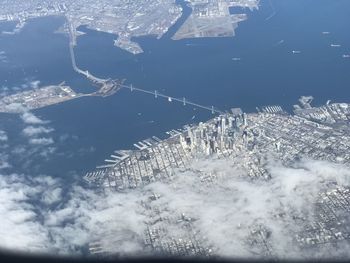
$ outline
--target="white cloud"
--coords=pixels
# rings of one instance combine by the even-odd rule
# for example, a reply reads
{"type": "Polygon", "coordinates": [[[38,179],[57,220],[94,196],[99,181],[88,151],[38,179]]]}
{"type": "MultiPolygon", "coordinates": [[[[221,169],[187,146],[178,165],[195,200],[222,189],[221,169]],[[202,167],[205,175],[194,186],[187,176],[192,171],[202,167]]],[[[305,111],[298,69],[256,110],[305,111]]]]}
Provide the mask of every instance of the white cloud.
{"type": "Polygon", "coordinates": [[[45,121],[40,119],[33,114],[34,113],[26,112],[21,116],[24,120],[24,124],[31,123],[22,130],[22,134],[28,139],[28,143],[20,145],[13,145],[9,151],[14,156],[12,157],[17,159],[15,160],[20,163],[22,169],[26,169],[33,165],[33,155],[34,159],[39,158],[43,161],[49,160],[50,156],[58,149],[54,146],[55,140],[51,136],[47,135],[55,130],[47,125],[40,125],[43,124],[49,123],[49,121],[45,121]]]}
{"type": "Polygon", "coordinates": [[[58,188],[54,189],[52,191],[46,192],[43,193],[42,200],[46,205],[51,205],[61,201],[62,199],[62,189],[58,188]]]}
{"type": "Polygon", "coordinates": [[[11,166],[8,161],[2,158],[0,158],[0,170],[3,169],[10,168],[11,166]]]}
{"type": "Polygon", "coordinates": [[[11,166],[11,165],[8,161],[8,157],[9,157],[7,153],[5,152],[7,151],[2,151],[8,147],[8,145],[4,144],[0,144],[1,148],[0,146],[0,170],[8,168],[12,167],[11,166]]]}
{"type": "Polygon", "coordinates": [[[0,97],[4,97],[7,96],[10,89],[6,86],[1,86],[0,89],[0,97]]]}
{"type": "MultiPolygon", "coordinates": [[[[22,130],[23,135],[29,138],[29,144],[39,146],[45,146],[52,145],[54,142],[53,138],[49,137],[38,137],[42,134],[47,134],[53,132],[54,130],[53,128],[42,126],[44,124],[50,123],[47,121],[45,121],[39,118],[35,115],[28,111],[26,111],[22,113],[21,118],[24,123],[29,125],[22,130]],[[39,126],[32,126],[34,125],[41,125],[39,126]]],[[[52,147],[51,147],[44,150],[40,153],[40,155],[47,158],[49,154],[53,153],[56,150],[52,147]]]]}
{"type": "Polygon", "coordinates": [[[22,84],[21,85],[21,90],[26,89],[35,89],[39,88],[39,87],[41,83],[41,81],[40,80],[36,80],[31,77],[24,79],[24,83],[22,84]]]}
{"type": "Polygon", "coordinates": [[[31,186],[22,180],[20,175],[13,175],[9,176],[1,176],[0,183],[0,213],[2,216],[0,220],[1,222],[0,230],[1,242],[1,247],[7,249],[18,249],[34,251],[44,251],[47,249],[46,245],[49,240],[44,228],[38,221],[39,219],[37,215],[34,211],[34,207],[28,202],[33,199],[38,193],[36,188],[31,186]]]}
{"type": "MultiPolygon", "coordinates": [[[[51,147],[47,147],[41,150],[39,154],[47,160],[49,159],[50,155],[51,155],[58,149],[55,147],[49,146],[51,147]]],[[[53,143],[53,138],[52,141],[53,143]]]]}
{"type": "MultiPolygon", "coordinates": [[[[61,182],[50,177],[42,177],[29,179],[22,175],[0,176],[0,212],[2,216],[0,220],[0,247],[7,249],[18,250],[29,252],[60,253],[80,253],[83,246],[96,237],[101,238],[104,233],[119,233],[130,231],[139,235],[143,234],[144,229],[142,226],[143,216],[136,213],[137,201],[134,197],[122,194],[110,193],[106,195],[98,194],[78,186],[73,186],[65,197],[62,196],[61,182]]],[[[134,242],[120,236],[121,240],[121,247],[126,246],[124,242],[134,242]]]]}
{"type": "Polygon", "coordinates": [[[23,129],[23,134],[29,137],[35,136],[44,133],[49,133],[55,130],[51,129],[53,128],[48,128],[41,126],[37,127],[31,126],[29,126],[23,129]]]}
{"type": "MultiPolygon", "coordinates": [[[[192,170],[178,171],[169,181],[155,182],[143,188],[120,193],[111,192],[99,193],[77,185],[65,186],[61,180],[43,176],[29,178],[22,175],[0,176],[0,183],[0,242],[1,247],[31,251],[59,253],[81,253],[83,247],[90,241],[100,240],[103,249],[123,254],[134,255],[142,252],[143,235],[146,228],[146,221],[156,220],[149,217],[150,211],[141,204],[147,201],[151,193],[155,193],[161,197],[151,202],[151,207],[159,209],[159,217],[170,218],[170,222],[160,220],[154,223],[154,227],[165,227],[168,236],[180,238],[188,233],[176,222],[182,213],[195,220],[192,224],[193,230],[206,238],[205,243],[211,246],[217,255],[231,257],[252,257],[256,253],[260,253],[258,248],[248,245],[247,240],[253,227],[259,225],[265,225],[271,234],[269,242],[275,256],[289,258],[310,256],[307,251],[299,250],[293,241],[294,234],[302,230],[303,225],[296,224],[295,217],[302,216],[311,222],[314,218],[312,206],[327,181],[334,181],[339,184],[349,185],[350,173],[348,167],[317,161],[301,161],[293,167],[286,167],[280,164],[272,162],[267,166],[272,178],[268,180],[249,180],[242,171],[232,167],[230,161],[213,159],[196,161],[192,166],[192,170]]],[[[317,252],[320,257],[337,256],[337,252],[350,257],[347,247],[334,248],[334,253],[321,247],[317,252]]]]}
{"type": "Polygon", "coordinates": [[[22,119],[24,123],[29,124],[43,124],[48,123],[44,121],[39,118],[32,113],[28,111],[25,111],[21,116],[22,119]]]}
{"type": "Polygon", "coordinates": [[[0,51],[0,62],[6,63],[7,62],[7,58],[6,53],[5,51],[0,51]]]}
{"type": "Polygon", "coordinates": [[[29,84],[32,89],[36,89],[39,88],[41,82],[38,80],[33,80],[35,81],[31,81],[30,84],[29,84]]]}
{"type": "Polygon", "coordinates": [[[30,144],[37,145],[49,145],[54,143],[54,140],[51,138],[46,138],[42,137],[44,138],[31,138],[29,141],[30,144]]]}
{"type": "Polygon", "coordinates": [[[13,154],[17,155],[21,155],[25,153],[26,151],[26,150],[25,146],[21,145],[17,145],[19,146],[14,147],[12,151],[10,152],[13,154]]]}
{"type": "Polygon", "coordinates": [[[8,105],[6,105],[6,109],[8,112],[19,113],[23,113],[27,111],[28,109],[23,106],[22,104],[18,103],[12,103],[8,105]]]}
{"type": "Polygon", "coordinates": [[[1,130],[0,131],[0,142],[4,142],[8,141],[8,137],[5,131],[1,130]]]}

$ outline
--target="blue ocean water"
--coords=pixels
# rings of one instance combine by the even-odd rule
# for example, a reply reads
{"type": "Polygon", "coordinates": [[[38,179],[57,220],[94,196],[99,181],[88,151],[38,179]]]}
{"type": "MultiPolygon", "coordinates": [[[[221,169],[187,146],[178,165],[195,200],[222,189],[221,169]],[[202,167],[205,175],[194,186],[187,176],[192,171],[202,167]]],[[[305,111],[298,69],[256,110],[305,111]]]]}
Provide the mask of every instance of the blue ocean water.
{"type": "MultiPolygon", "coordinates": [[[[350,102],[350,60],[341,56],[350,53],[349,16],[350,0],[306,0],[302,1],[286,0],[261,0],[260,10],[248,13],[249,19],[239,25],[234,38],[193,39],[174,41],[170,38],[180,24],[174,26],[166,36],[158,40],[153,37],[140,37],[135,39],[146,52],[135,56],[113,46],[116,36],[81,28],[86,34],[78,38],[76,57],[78,65],[100,77],[125,78],[136,87],[157,91],[176,97],[185,97],[200,104],[214,105],[223,110],[228,110],[233,107],[240,107],[247,111],[255,111],[255,107],[270,104],[279,104],[289,111],[301,95],[314,95],[316,104],[329,100],[350,102]],[[331,43],[342,45],[338,48],[331,47],[331,43]],[[292,50],[299,50],[301,54],[293,54],[292,50]],[[331,34],[321,34],[327,30],[331,34]],[[232,60],[239,56],[239,61],[232,60]]],[[[40,157],[32,157],[36,165],[24,169],[33,169],[37,172],[66,177],[72,171],[80,173],[94,168],[116,149],[129,149],[134,142],[154,135],[161,136],[169,129],[178,128],[187,123],[205,120],[211,117],[211,113],[154,98],[148,95],[122,90],[113,96],[105,98],[84,98],[37,110],[35,114],[50,121],[54,130],[57,153],[43,163],[40,157]],[[63,135],[75,137],[59,143],[59,138],[63,135]]],[[[74,72],[71,66],[68,48],[68,38],[61,34],[53,34],[65,20],[58,17],[34,19],[17,35],[0,35],[0,51],[5,50],[9,63],[0,63],[0,86],[19,86],[27,80],[40,80],[43,85],[59,83],[64,80],[77,91],[91,91],[92,87],[86,80],[74,72]]],[[[2,128],[13,134],[19,133],[22,128],[18,117],[2,113],[0,120],[2,128]]],[[[21,143],[20,136],[13,136],[13,144],[21,143]]],[[[21,170],[22,163],[18,162],[17,169],[21,170]]]]}

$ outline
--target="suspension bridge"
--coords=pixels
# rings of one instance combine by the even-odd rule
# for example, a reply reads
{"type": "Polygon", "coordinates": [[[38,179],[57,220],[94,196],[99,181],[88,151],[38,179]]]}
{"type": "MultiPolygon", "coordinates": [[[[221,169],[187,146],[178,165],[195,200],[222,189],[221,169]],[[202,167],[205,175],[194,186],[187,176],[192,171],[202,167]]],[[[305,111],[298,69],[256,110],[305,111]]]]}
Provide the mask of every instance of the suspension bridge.
{"type": "Polygon", "coordinates": [[[167,95],[163,94],[156,90],[152,91],[138,88],[134,87],[131,83],[131,85],[120,85],[121,88],[129,89],[132,92],[140,92],[154,96],[154,98],[160,98],[165,99],[169,102],[179,102],[183,104],[183,106],[189,105],[198,108],[205,110],[211,111],[212,113],[213,114],[217,113],[219,114],[223,114],[224,112],[218,109],[213,106],[206,106],[195,103],[186,99],[185,97],[181,98],[174,97],[167,95]]]}
{"type": "Polygon", "coordinates": [[[154,96],[156,99],[159,98],[165,99],[169,102],[178,102],[183,104],[183,106],[189,105],[201,109],[210,111],[213,114],[223,114],[223,112],[213,106],[207,106],[198,104],[191,101],[185,98],[186,97],[180,98],[174,97],[167,95],[161,93],[156,90],[152,91],[139,88],[132,86],[134,85],[115,84],[116,82],[110,79],[103,79],[96,77],[87,70],[82,70],[77,66],[74,52],[75,40],[74,33],[74,29],[72,25],[69,25],[69,34],[70,40],[69,47],[71,59],[72,66],[74,70],[78,73],[84,75],[88,79],[94,83],[102,86],[100,90],[103,90],[103,87],[108,87],[108,90],[115,88],[116,91],[122,88],[130,90],[132,92],[139,92],[150,95],[154,96]],[[117,87],[113,87],[114,85],[118,85],[117,87]]]}

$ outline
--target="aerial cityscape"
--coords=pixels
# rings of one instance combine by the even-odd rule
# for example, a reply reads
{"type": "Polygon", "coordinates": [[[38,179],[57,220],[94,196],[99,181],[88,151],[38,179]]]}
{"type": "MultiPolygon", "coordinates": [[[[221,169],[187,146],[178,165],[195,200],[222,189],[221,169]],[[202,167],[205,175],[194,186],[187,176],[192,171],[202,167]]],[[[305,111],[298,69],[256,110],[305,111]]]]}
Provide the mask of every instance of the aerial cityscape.
{"type": "MultiPolygon", "coordinates": [[[[135,42],[130,39],[133,37],[147,35],[154,35],[160,38],[181,16],[182,8],[175,4],[175,0],[155,0],[149,1],[145,0],[139,1],[116,0],[111,3],[108,1],[50,1],[32,0],[28,1],[24,4],[22,0],[14,1],[3,1],[4,8],[0,11],[0,21],[18,21],[17,29],[20,29],[28,19],[53,15],[63,15],[67,18],[67,23],[66,27],[72,30],[72,41],[75,42],[79,32],[77,28],[82,25],[85,25],[92,29],[118,35],[115,45],[132,53],[137,54],[143,52],[142,48],[135,42]]],[[[240,0],[236,1],[228,0],[213,0],[201,2],[193,0],[189,2],[194,11],[182,27],[174,37],[175,39],[210,36],[208,37],[227,36],[232,36],[238,23],[246,19],[245,14],[233,15],[229,14],[229,8],[234,6],[254,9],[258,7],[258,0],[240,0]]]]}
{"type": "Polygon", "coordinates": [[[0,236],[0,250],[42,255],[87,257],[94,259],[161,257],[200,259],[346,260],[350,258],[350,231],[349,227],[350,197],[350,79],[349,71],[350,37],[347,33],[350,2],[325,0],[315,5],[309,1],[245,0],[100,0],[0,0],[0,180],[0,236]]]}
{"type": "MultiPolygon", "coordinates": [[[[238,108],[233,108],[231,112],[214,118],[204,123],[185,127],[181,130],[168,131],[169,138],[164,140],[154,137],[135,143],[136,150],[115,151],[110,158],[105,160],[106,164],[99,166],[97,170],[86,174],[85,179],[92,184],[120,191],[140,187],[159,181],[165,181],[172,185],[172,177],[177,175],[176,169],[190,169],[193,160],[213,156],[217,158],[230,160],[230,164],[251,180],[263,180],[268,182],[272,180],[268,167],[270,160],[278,160],[287,167],[295,164],[297,160],[305,158],[349,165],[350,161],[350,136],[349,131],[350,105],[345,103],[333,103],[314,108],[310,104],[312,97],[304,97],[300,99],[301,106],[295,105],[295,115],[288,114],[279,106],[265,106],[257,113],[244,113],[238,108]]],[[[334,181],[323,182],[323,188],[314,204],[309,204],[315,211],[315,217],[310,222],[305,214],[298,215],[298,211],[287,211],[291,214],[295,213],[294,224],[302,226],[302,232],[296,233],[293,239],[298,246],[307,250],[309,254],[315,253],[324,246],[335,248],[350,238],[346,220],[350,202],[350,190],[347,185],[339,185],[334,181]]],[[[178,215],[173,218],[162,217],[170,207],[153,207],[153,202],[162,196],[154,192],[152,197],[144,205],[150,219],[144,239],[145,246],[159,253],[186,256],[213,256],[217,253],[208,240],[203,239],[196,231],[196,220],[190,218],[199,218],[195,211],[191,211],[191,215],[178,215]],[[181,236],[173,237],[166,230],[168,224],[177,228],[181,236]]],[[[247,249],[261,256],[268,257],[280,256],[271,243],[269,225],[257,225],[248,226],[251,230],[247,237],[247,249]]],[[[204,174],[200,169],[194,172],[200,179],[201,184],[215,184],[220,174],[204,174]]],[[[93,242],[90,248],[90,253],[114,253],[98,242],[93,242]]],[[[283,213],[279,217],[289,217],[283,213]]],[[[272,211],[277,214],[281,211],[272,211]]]]}

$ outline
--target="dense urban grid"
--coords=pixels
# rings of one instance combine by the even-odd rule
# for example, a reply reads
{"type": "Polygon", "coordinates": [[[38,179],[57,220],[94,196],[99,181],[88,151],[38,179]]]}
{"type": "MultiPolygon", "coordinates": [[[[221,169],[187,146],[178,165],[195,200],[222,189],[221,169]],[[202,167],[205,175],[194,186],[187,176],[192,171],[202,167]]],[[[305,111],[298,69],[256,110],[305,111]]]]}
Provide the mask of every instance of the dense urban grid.
{"type": "MultiPolygon", "coordinates": [[[[154,136],[134,144],[137,150],[117,150],[94,171],[87,173],[84,178],[90,185],[100,189],[126,193],[142,189],[143,194],[140,211],[146,219],[146,229],[139,243],[143,246],[143,252],[152,255],[198,256],[208,257],[219,256],[218,247],[198,229],[196,211],[186,213],[170,207],[161,194],[147,187],[158,182],[177,188],[179,174],[188,174],[202,192],[215,188],[221,178],[220,171],[208,173],[199,167],[195,170],[192,164],[197,160],[213,158],[229,163],[243,180],[253,183],[262,181],[268,184],[274,180],[269,169],[271,162],[279,162],[285,167],[294,167],[297,162],[305,158],[349,166],[350,158],[350,104],[329,102],[319,107],[312,107],[312,96],[299,98],[300,105],[294,105],[294,114],[289,114],[280,106],[274,105],[257,108],[257,113],[245,113],[239,108],[233,108],[228,114],[211,107],[207,107],[160,93],[124,85],[122,80],[101,79],[78,67],[73,54],[80,26],[117,35],[115,45],[134,54],[143,52],[139,44],[133,41],[133,37],[151,35],[161,38],[183,14],[182,8],[173,0],[143,0],[137,1],[121,0],[103,1],[79,0],[51,0],[1,0],[0,21],[14,21],[18,23],[14,31],[5,33],[10,34],[19,32],[28,19],[54,15],[64,16],[67,22],[62,29],[69,34],[72,65],[75,71],[97,85],[98,91],[88,94],[75,93],[70,87],[63,84],[44,87],[6,96],[0,99],[0,112],[19,112],[43,107],[84,96],[110,96],[122,88],[144,93],[209,110],[220,115],[208,121],[169,131],[165,140],[154,136]]],[[[309,204],[311,213],[304,214],[289,207],[273,211],[275,219],[292,221],[296,227],[290,234],[294,247],[317,254],[321,247],[331,251],[349,245],[350,231],[349,227],[350,189],[348,185],[325,179],[315,201],[309,204]]],[[[187,38],[233,36],[238,23],[246,19],[245,9],[258,9],[259,0],[189,0],[187,4],[193,11],[172,38],[176,40],[187,38]],[[230,13],[231,7],[239,7],[240,12],[230,13]]],[[[277,255],[276,246],[271,240],[273,226],[257,220],[252,224],[236,227],[249,229],[243,240],[250,255],[273,257],[277,255]]],[[[90,254],[105,255],[114,255],[119,236],[114,233],[104,233],[114,237],[103,239],[99,238],[89,243],[90,254]],[[110,242],[116,238],[116,243],[110,242]]],[[[120,237],[130,236],[134,240],[135,235],[127,230],[120,237]]],[[[299,54],[300,50],[292,53],[299,54]]]]}
{"type": "MultiPolygon", "coordinates": [[[[190,169],[191,163],[195,160],[212,156],[229,161],[249,181],[268,181],[272,180],[267,167],[270,160],[279,160],[287,167],[292,167],[296,161],[305,158],[316,160],[324,160],[348,166],[350,162],[350,105],[345,103],[329,103],[320,107],[311,107],[312,97],[302,97],[299,105],[295,105],[295,115],[287,114],[280,106],[268,106],[258,109],[257,113],[243,113],[241,109],[237,108],[203,123],[168,132],[169,136],[165,141],[155,137],[135,143],[136,150],[117,151],[101,166],[95,171],[86,174],[85,179],[93,185],[122,192],[143,188],[152,183],[159,181],[172,184],[178,170],[183,171],[190,169]]],[[[276,217],[289,217],[303,230],[293,234],[293,239],[300,249],[316,250],[321,246],[337,247],[350,238],[347,219],[349,215],[350,191],[348,186],[326,181],[315,203],[310,205],[310,210],[314,211],[314,221],[311,222],[302,216],[293,214],[293,210],[286,212],[276,211],[276,217]]],[[[171,213],[166,205],[160,206],[156,200],[161,199],[161,195],[151,192],[148,199],[143,202],[143,206],[150,219],[144,239],[145,247],[154,253],[164,253],[168,255],[178,255],[215,256],[215,250],[207,239],[196,230],[196,220],[185,214],[171,213]],[[176,238],[169,233],[170,228],[176,228],[176,238]]],[[[251,233],[245,238],[252,252],[258,255],[270,257],[274,257],[274,247],[269,242],[270,231],[268,225],[256,224],[249,227],[251,233]]],[[[220,175],[213,173],[203,173],[200,169],[195,172],[204,188],[209,185],[214,187],[220,175]]],[[[90,252],[96,254],[109,254],[108,248],[99,241],[91,243],[90,252]]]]}
{"type": "MultiPolygon", "coordinates": [[[[95,30],[115,34],[119,37],[115,40],[115,45],[131,53],[136,54],[143,52],[139,44],[131,40],[132,37],[149,35],[153,35],[160,39],[168,30],[182,16],[182,7],[177,4],[175,0],[142,0],[134,1],[124,0],[102,1],[80,0],[79,1],[67,0],[60,1],[54,0],[31,0],[27,1],[19,0],[1,0],[0,21],[18,21],[15,31],[20,30],[28,19],[46,16],[58,15],[63,16],[67,19],[66,31],[72,30],[71,38],[73,37],[72,41],[76,44],[76,38],[80,32],[76,29],[83,25],[95,30]]],[[[228,8],[233,6],[246,7],[252,9],[258,7],[258,0],[214,0],[198,1],[192,0],[188,2],[194,11],[174,38],[175,39],[192,37],[227,36],[232,36],[236,27],[238,22],[246,18],[244,14],[239,14],[231,15],[228,8]]]]}

